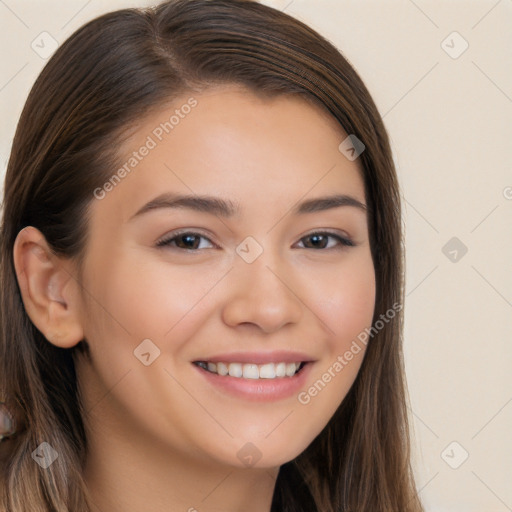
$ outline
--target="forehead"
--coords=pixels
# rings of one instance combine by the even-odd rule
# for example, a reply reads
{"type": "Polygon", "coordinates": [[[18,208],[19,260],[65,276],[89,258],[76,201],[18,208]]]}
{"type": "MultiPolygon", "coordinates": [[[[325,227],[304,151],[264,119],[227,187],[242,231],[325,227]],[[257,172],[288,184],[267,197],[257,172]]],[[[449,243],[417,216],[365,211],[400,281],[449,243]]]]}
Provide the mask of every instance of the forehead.
{"type": "Polygon", "coordinates": [[[223,86],[199,93],[187,93],[154,111],[136,125],[135,130],[120,148],[118,167],[106,181],[118,174],[104,201],[101,208],[111,207],[126,221],[142,201],[151,199],[152,195],[168,191],[191,194],[212,194],[223,196],[240,204],[242,209],[254,207],[255,211],[275,201],[286,204],[297,201],[303,196],[331,192],[350,194],[364,202],[364,186],[358,161],[349,161],[338,148],[347,135],[333,117],[317,106],[297,96],[283,95],[265,99],[245,89],[234,86],[223,86]]]}

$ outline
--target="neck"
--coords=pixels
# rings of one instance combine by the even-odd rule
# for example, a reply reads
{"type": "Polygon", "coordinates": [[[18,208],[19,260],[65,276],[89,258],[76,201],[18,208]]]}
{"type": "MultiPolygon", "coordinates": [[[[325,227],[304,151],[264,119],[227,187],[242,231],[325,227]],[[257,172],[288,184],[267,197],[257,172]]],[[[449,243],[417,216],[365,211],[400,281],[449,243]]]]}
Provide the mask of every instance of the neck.
{"type": "Polygon", "coordinates": [[[107,428],[99,432],[88,432],[88,453],[84,475],[90,498],[92,512],[145,512],[149,510],[157,512],[270,512],[272,499],[279,468],[266,469],[242,468],[217,464],[194,457],[193,453],[177,453],[168,447],[152,445],[142,440],[144,436],[131,435],[126,429],[118,428],[112,431],[107,428]]]}

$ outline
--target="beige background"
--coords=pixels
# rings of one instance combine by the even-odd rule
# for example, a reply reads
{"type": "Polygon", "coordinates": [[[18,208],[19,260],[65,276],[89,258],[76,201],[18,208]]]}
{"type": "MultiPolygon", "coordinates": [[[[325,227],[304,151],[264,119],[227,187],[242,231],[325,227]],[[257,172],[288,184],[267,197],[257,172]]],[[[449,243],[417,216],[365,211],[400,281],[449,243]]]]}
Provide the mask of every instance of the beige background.
{"type": "MultiPolygon", "coordinates": [[[[269,4],[304,20],[335,43],[359,72],[377,103],[391,136],[404,198],[407,258],[405,351],[414,430],[415,466],[418,489],[428,512],[512,512],[512,384],[510,368],[512,361],[512,166],[510,157],[512,109],[512,0],[451,1],[413,0],[350,1],[342,0],[267,0],[269,4]]],[[[3,64],[0,79],[0,160],[2,181],[17,120],[30,87],[45,62],[30,46],[44,30],[60,43],[86,21],[103,12],[127,6],[151,5],[143,0],[86,0],[46,1],[0,0],[0,39],[3,64]]]]}

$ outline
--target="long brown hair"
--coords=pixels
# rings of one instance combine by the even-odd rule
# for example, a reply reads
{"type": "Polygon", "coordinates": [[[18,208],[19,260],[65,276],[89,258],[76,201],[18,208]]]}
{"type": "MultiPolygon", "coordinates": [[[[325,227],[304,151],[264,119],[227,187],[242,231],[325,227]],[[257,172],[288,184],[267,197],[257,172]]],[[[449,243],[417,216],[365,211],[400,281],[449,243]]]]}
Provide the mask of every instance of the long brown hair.
{"type": "MultiPolygon", "coordinates": [[[[17,421],[18,433],[0,443],[2,505],[7,512],[88,511],[86,488],[81,473],[87,450],[74,362],[78,347],[62,350],[49,343],[30,321],[23,304],[13,265],[13,245],[19,230],[30,225],[40,230],[55,254],[79,260],[87,244],[88,208],[96,188],[102,186],[119,163],[115,151],[129,126],[135,126],[148,112],[184,92],[222,83],[240,84],[257,93],[270,96],[299,95],[325,108],[346,132],[362,140],[366,148],[360,157],[365,186],[371,251],[376,274],[376,296],[374,322],[403,299],[403,258],[400,195],[387,132],[370,94],[357,73],[334,46],[306,25],[275,9],[247,0],[171,0],[153,8],[121,10],[98,17],[78,30],[54,54],[34,84],[19,121],[6,174],[0,246],[0,400],[6,400],[17,421]],[[46,471],[32,461],[31,454],[41,442],[48,442],[60,455],[46,471]]],[[[280,467],[271,512],[420,512],[422,508],[415,491],[411,468],[402,349],[403,314],[399,313],[370,339],[358,377],[330,422],[302,454],[280,467]]]]}

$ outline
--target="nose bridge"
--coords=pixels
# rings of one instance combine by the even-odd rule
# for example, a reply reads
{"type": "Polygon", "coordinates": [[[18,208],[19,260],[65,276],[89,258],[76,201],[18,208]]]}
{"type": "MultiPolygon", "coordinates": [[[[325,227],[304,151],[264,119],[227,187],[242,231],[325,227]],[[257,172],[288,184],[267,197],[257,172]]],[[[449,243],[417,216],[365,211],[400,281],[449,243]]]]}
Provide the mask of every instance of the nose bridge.
{"type": "Polygon", "coordinates": [[[291,273],[285,271],[285,263],[281,261],[278,252],[268,249],[262,250],[256,255],[255,248],[250,240],[241,244],[237,249],[238,256],[235,260],[234,267],[231,277],[233,285],[228,301],[224,309],[224,320],[232,326],[243,323],[251,323],[257,325],[266,332],[271,332],[289,323],[297,323],[302,316],[302,304],[293,290],[294,282],[289,282],[291,273]],[[240,254],[240,248],[247,251],[240,254]],[[247,254],[251,254],[251,258],[246,258],[247,254]]]}
{"type": "Polygon", "coordinates": [[[235,271],[240,279],[244,284],[243,289],[245,295],[253,296],[255,299],[259,296],[265,296],[268,304],[285,293],[284,289],[283,278],[279,279],[278,275],[283,273],[278,270],[284,266],[278,262],[276,257],[271,257],[262,255],[256,261],[249,265],[239,262],[238,267],[235,271]]]}

